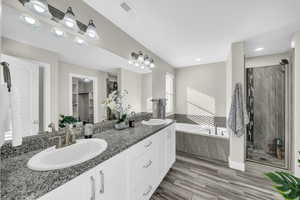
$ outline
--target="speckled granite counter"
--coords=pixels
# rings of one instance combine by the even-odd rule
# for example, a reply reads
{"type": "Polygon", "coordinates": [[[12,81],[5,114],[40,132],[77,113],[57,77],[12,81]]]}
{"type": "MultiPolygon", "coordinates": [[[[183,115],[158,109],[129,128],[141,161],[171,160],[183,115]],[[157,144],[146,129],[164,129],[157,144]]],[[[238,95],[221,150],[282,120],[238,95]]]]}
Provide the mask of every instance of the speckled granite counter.
{"type": "Polygon", "coordinates": [[[138,123],[135,128],[126,129],[121,131],[113,130],[113,129],[103,132],[95,134],[93,138],[100,138],[106,140],[108,147],[102,154],[90,160],[75,166],[63,169],[44,172],[33,171],[26,166],[29,159],[34,155],[42,150],[30,152],[14,157],[2,160],[1,167],[1,200],[33,200],[40,197],[92,168],[96,166],[144,139],[150,136],[173,123],[175,122],[173,120],[168,124],[157,126],[146,126],[138,123]]]}

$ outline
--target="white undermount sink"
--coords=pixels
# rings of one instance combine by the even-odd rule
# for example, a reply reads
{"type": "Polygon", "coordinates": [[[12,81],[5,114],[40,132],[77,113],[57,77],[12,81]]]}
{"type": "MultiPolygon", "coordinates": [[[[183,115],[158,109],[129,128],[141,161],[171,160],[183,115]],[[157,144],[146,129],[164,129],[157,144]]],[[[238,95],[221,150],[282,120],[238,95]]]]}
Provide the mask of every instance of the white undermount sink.
{"type": "Polygon", "coordinates": [[[162,125],[170,122],[172,120],[168,119],[151,119],[147,121],[143,120],[142,123],[142,124],[151,126],[156,125],[162,125]]]}
{"type": "Polygon", "coordinates": [[[30,169],[38,171],[46,171],[51,170],[60,169],[73,166],[84,162],[97,156],[107,149],[107,144],[105,140],[93,138],[94,139],[85,139],[77,140],[75,144],[65,147],[57,149],[54,147],[49,148],[35,155],[28,161],[27,165],[30,169]]]}

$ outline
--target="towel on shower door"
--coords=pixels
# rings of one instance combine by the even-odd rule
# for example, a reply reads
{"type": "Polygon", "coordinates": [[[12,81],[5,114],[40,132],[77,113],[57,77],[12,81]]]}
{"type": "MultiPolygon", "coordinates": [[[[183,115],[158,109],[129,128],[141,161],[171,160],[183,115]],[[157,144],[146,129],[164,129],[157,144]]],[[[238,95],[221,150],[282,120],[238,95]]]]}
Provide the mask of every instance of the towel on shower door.
{"type": "Polygon", "coordinates": [[[6,84],[1,84],[0,82],[0,147],[3,145],[5,137],[5,132],[9,130],[9,112],[10,102],[8,90],[6,84]]]}
{"type": "Polygon", "coordinates": [[[243,135],[244,134],[246,125],[250,122],[249,121],[248,115],[246,110],[246,106],[244,102],[244,99],[242,85],[241,83],[237,83],[235,86],[234,93],[232,97],[232,100],[229,114],[228,121],[228,126],[230,130],[234,133],[234,135],[239,137],[243,135]]]}

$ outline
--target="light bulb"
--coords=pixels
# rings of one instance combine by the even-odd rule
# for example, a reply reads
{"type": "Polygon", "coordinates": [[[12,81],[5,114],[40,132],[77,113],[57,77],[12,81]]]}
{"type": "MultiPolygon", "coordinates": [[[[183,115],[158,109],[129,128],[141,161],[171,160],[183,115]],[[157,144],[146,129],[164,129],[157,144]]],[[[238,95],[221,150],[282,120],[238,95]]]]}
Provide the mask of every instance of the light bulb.
{"type": "Polygon", "coordinates": [[[70,28],[73,28],[75,26],[73,21],[68,19],[65,19],[65,25],[70,28]]]}
{"type": "Polygon", "coordinates": [[[64,37],[65,35],[65,33],[62,29],[55,27],[50,31],[56,36],[59,37],[64,37]]]}
{"type": "Polygon", "coordinates": [[[150,65],[150,68],[154,68],[155,66],[154,62],[153,64],[152,62],[150,65]]]}
{"type": "Polygon", "coordinates": [[[134,65],[137,67],[139,67],[139,63],[137,61],[134,65]]]}
{"type": "Polygon", "coordinates": [[[134,61],[130,60],[128,62],[130,65],[134,63],[132,62],[134,61]]]}
{"type": "Polygon", "coordinates": [[[29,16],[24,16],[24,20],[29,24],[34,25],[36,22],[37,21],[33,18],[29,16]]]}
{"type": "Polygon", "coordinates": [[[144,61],[144,59],[143,55],[139,55],[138,60],[140,61],[144,61]]]}
{"type": "Polygon", "coordinates": [[[142,64],[141,69],[145,69],[145,66],[143,65],[142,64]]]}
{"type": "Polygon", "coordinates": [[[82,45],[86,44],[86,41],[82,38],[77,36],[75,39],[75,42],[80,45],[82,45]]]}
{"type": "Polygon", "coordinates": [[[93,20],[90,20],[85,34],[87,34],[85,35],[92,39],[97,40],[99,39],[99,37],[97,33],[95,24],[94,24],[93,20]]]}
{"type": "Polygon", "coordinates": [[[47,10],[45,8],[38,4],[34,4],[33,7],[35,10],[36,11],[39,13],[43,13],[47,10]]]}
{"type": "Polygon", "coordinates": [[[149,65],[150,64],[150,60],[148,59],[147,59],[144,61],[145,65],[149,65]]]}

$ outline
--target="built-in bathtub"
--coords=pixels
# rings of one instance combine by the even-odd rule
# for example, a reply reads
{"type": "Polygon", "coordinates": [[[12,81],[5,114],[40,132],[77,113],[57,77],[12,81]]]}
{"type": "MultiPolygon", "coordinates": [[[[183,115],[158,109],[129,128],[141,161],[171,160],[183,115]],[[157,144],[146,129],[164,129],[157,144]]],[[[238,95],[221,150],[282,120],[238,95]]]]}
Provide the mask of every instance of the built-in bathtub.
{"type": "Polygon", "coordinates": [[[195,156],[201,157],[214,160],[218,160],[227,162],[229,154],[229,137],[228,133],[225,128],[218,128],[211,126],[205,126],[196,124],[180,123],[176,123],[176,145],[177,151],[192,154],[195,156]]]}

